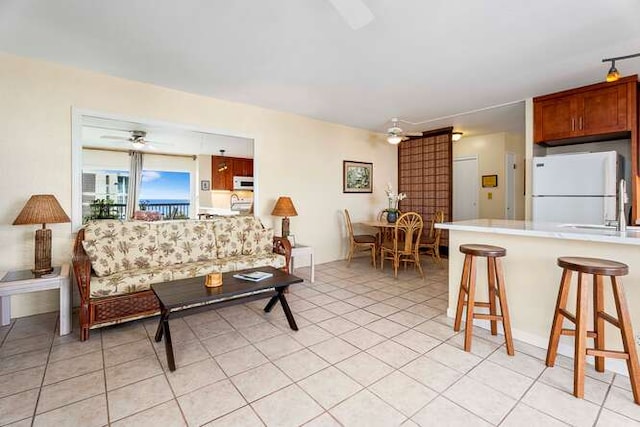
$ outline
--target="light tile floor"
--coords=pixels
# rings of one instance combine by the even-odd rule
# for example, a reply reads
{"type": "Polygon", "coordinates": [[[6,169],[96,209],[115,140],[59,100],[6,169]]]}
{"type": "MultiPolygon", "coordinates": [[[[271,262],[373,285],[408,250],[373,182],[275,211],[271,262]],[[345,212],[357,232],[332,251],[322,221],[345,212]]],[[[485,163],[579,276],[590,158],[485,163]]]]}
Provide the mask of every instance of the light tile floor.
{"type": "MultiPolygon", "coordinates": [[[[426,280],[419,279],[415,270],[401,271],[399,280],[392,279],[389,268],[382,272],[371,269],[367,258],[356,258],[348,268],[344,260],[316,266],[316,282],[293,286],[288,298],[301,330],[291,331],[279,306],[269,314],[263,313],[264,300],[174,318],[171,323],[178,370],[168,372],[163,344],[153,342],[157,318],[92,331],[90,341],[80,343],[76,333],[62,337],[56,336],[57,312],[18,319],[0,330],[0,425],[30,426],[198,426],[338,426],[555,425],[598,426],[640,426],[640,406],[633,404],[628,378],[610,373],[600,374],[589,368],[584,400],[573,398],[571,360],[561,357],[554,369],[544,367],[545,350],[516,341],[516,357],[507,357],[502,338],[477,328],[475,332],[472,354],[462,351],[463,336],[452,331],[451,320],[444,315],[447,304],[447,270],[424,260],[426,280]]],[[[297,274],[308,279],[308,269],[297,269],[297,274]]]]}

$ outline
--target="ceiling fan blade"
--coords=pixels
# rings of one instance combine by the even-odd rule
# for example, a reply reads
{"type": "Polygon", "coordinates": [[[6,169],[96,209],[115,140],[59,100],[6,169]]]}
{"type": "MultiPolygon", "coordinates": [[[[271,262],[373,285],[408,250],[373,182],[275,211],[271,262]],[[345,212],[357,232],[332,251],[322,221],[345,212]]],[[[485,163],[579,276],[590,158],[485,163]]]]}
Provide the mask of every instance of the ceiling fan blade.
{"type": "Polygon", "coordinates": [[[99,137],[102,139],[106,139],[124,141],[130,141],[130,138],[126,137],[111,135],[104,135],[99,137]]]}
{"type": "Polygon", "coordinates": [[[405,135],[408,136],[423,136],[423,133],[421,132],[406,132],[405,135]]]}
{"type": "Polygon", "coordinates": [[[353,30],[357,30],[367,25],[374,19],[374,15],[362,0],[329,0],[336,10],[353,30]]]}

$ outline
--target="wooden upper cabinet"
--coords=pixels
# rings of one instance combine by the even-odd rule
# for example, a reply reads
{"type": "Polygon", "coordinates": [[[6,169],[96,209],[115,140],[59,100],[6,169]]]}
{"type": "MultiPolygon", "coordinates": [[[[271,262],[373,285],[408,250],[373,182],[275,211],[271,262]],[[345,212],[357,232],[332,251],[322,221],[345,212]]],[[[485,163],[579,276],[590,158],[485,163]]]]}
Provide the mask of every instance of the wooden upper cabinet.
{"type": "Polygon", "coordinates": [[[569,138],[575,136],[577,103],[575,97],[560,97],[562,98],[551,99],[534,103],[535,131],[535,142],[539,142],[569,138]]]}
{"type": "Polygon", "coordinates": [[[636,114],[636,108],[632,105],[635,98],[632,94],[637,90],[637,76],[633,75],[612,83],[601,83],[548,95],[534,98],[534,142],[539,143],[557,143],[567,139],[566,143],[573,143],[572,138],[581,138],[614,135],[621,132],[631,131],[633,121],[632,114],[636,114]]]}
{"type": "Polygon", "coordinates": [[[213,190],[224,190],[233,191],[233,176],[253,176],[253,159],[224,156],[212,156],[212,176],[211,178],[213,190]],[[222,165],[226,165],[226,169],[222,170],[222,165]]]}
{"type": "Polygon", "coordinates": [[[628,130],[629,126],[627,106],[628,100],[627,89],[626,85],[615,85],[585,92],[580,98],[582,104],[579,108],[582,114],[579,118],[579,129],[586,135],[603,134],[628,130]]]}
{"type": "Polygon", "coordinates": [[[212,156],[212,164],[211,169],[212,175],[211,179],[212,183],[212,190],[233,190],[233,158],[226,156],[212,156]]]}

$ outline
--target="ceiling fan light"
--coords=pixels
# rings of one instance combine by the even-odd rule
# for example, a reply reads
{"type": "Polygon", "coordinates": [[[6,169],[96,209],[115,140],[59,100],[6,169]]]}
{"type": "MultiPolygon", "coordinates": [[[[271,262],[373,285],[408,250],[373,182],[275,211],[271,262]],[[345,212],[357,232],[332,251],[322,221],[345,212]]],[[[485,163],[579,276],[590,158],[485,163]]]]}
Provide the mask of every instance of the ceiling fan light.
{"type": "Polygon", "coordinates": [[[459,141],[462,138],[463,134],[462,132],[453,132],[452,135],[452,141],[455,142],[459,141]]]}
{"type": "Polygon", "coordinates": [[[398,144],[402,141],[402,137],[399,135],[392,134],[387,136],[387,142],[393,145],[397,145],[398,144]]]}
{"type": "Polygon", "coordinates": [[[135,149],[140,150],[144,148],[145,146],[146,145],[142,142],[138,141],[133,141],[132,143],[132,147],[135,149]]]}

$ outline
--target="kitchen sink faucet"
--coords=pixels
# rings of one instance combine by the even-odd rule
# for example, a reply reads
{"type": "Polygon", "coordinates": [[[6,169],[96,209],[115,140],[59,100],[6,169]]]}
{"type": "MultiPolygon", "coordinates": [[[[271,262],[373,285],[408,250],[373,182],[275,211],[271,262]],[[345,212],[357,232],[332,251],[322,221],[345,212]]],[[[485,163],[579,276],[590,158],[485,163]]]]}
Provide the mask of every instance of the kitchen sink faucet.
{"type": "Polygon", "coordinates": [[[617,230],[622,232],[626,232],[626,228],[627,224],[626,225],[625,205],[628,201],[628,196],[626,190],[626,181],[622,178],[619,183],[618,208],[618,217],[617,230]]]}

